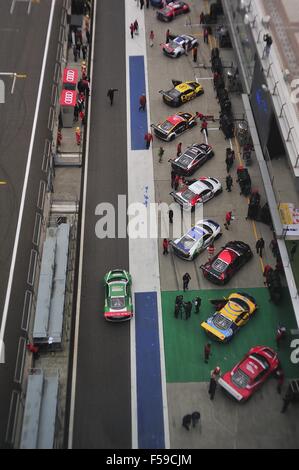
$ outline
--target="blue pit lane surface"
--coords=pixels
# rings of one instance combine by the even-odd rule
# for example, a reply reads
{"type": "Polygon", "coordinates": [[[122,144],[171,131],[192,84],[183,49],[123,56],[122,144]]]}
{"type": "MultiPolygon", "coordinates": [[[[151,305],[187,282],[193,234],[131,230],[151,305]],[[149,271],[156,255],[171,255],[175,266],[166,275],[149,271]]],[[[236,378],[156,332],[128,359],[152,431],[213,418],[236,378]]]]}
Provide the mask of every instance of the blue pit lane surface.
{"type": "Polygon", "coordinates": [[[157,292],[135,293],[136,351],[137,400],[138,422],[138,447],[142,449],[161,449],[165,448],[162,392],[160,358],[160,348],[158,318],[157,299],[157,292]]]}
{"type": "Polygon", "coordinates": [[[130,107],[131,129],[131,150],[146,150],[145,145],[144,136],[148,131],[147,111],[139,110],[139,99],[142,94],[146,94],[145,77],[144,56],[131,56],[129,59],[130,87],[130,107]]]}

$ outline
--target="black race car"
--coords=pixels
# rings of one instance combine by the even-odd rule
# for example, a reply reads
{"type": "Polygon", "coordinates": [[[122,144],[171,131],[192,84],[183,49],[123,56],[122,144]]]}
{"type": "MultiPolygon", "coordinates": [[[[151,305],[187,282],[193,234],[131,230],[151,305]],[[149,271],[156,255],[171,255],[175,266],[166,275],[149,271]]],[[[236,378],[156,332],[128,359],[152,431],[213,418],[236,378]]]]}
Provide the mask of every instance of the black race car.
{"type": "Polygon", "coordinates": [[[177,136],[197,125],[198,113],[195,114],[179,112],[174,115],[170,116],[164,121],[160,122],[157,125],[151,124],[152,129],[154,130],[155,136],[162,140],[169,142],[174,140],[177,136]]]}
{"type": "Polygon", "coordinates": [[[214,152],[211,146],[204,143],[200,144],[194,144],[190,146],[178,157],[171,164],[174,171],[178,174],[186,176],[190,176],[201,166],[208,160],[214,156],[214,152]]]}
{"type": "Polygon", "coordinates": [[[164,103],[168,105],[173,107],[177,107],[203,94],[204,90],[201,84],[196,81],[189,81],[183,82],[176,80],[171,80],[174,86],[171,90],[167,91],[160,90],[159,93],[163,94],[163,99],[164,103]]]}
{"type": "Polygon", "coordinates": [[[232,241],[227,243],[217,255],[210,261],[200,266],[203,272],[204,276],[212,282],[216,284],[222,285],[226,284],[237,271],[252,258],[253,254],[249,245],[241,241],[232,241]]]}

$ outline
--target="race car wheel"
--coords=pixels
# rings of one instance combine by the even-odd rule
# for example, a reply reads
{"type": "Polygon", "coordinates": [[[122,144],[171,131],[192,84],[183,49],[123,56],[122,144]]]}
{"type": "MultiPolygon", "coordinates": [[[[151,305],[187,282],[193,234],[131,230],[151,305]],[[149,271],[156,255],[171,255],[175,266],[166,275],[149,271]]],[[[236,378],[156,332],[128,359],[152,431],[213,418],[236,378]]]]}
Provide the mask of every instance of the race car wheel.
{"type": "Polygon", "coordinates": [[[189,125],[190,129],[191,128],[197,125],[197,122],[195,121],[191,121],[189,125]]]}
{"type": "Polygon", "coordinates": [[[223,191],[222,187],[221,190],[220,188],[217,192],[216,190],[215,196],[216,196],[220,195],[223,191]]]}
{"type": "Polygon", "coordinates": [[[172,134],[169,139],[170,143],[171,142],[175,139],[176,135],[174,134],[172,134]]]}

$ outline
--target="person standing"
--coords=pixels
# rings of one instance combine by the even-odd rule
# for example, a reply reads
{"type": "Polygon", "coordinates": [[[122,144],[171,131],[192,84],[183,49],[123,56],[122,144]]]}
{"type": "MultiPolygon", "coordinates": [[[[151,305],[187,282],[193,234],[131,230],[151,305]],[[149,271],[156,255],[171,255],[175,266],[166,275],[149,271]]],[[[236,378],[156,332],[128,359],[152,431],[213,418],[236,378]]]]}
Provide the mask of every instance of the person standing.
{"type": "Polygon", "coordinates": [[[169,217],[169,223],[172,224],[173,224],[173,216],[174,214],[172,209],[170,209],[168,213],[169,217]]]}
{"type": "Polygon", "coordinates": [[[145,94],[142,94],[139,99],[139,105],[140,103],[139,110],[140,112],[140,110],[145,111],[146,103],[146,98],[145,94]]]}
{"type": "Polygon", "coordinates": [[[204,38],[204,43],[209,44],[209,32],[208,28],[204,28],[203,36],[204,38]]]}
{"type": "Polygon", "coordinates": [[[257,240],[256,245],[256,249],[257,255],[258,253],[261,258],[262,256],[262,254],[265,244],[264,240],[261,236],[261,238],[257,240]]]}
{"type": "Polygon", "coordinates": [[[149,1],[151,0],[146,0],[146,8],[149,8],[149,1]]]}
{"type": "Polygon", "coordinates": [[[171,170],[171,188],[174,188],[175,181],[176,175],[175,171],[173,170],[171,170]]]}
{"type": "Polygon", "coordinates": [[[169,246],[169,241],[165,238],[164,237],[163,244],[163,255],[168,254],[169,254],[168,248],[169,246]]]}
{"type": "Polygon", "coordinates": [[[87,47],[84,43],[84,45],[82,45],[82,53],[83,59],[85,62],[87,55],[87,47]]]}
{"type": "Polygon", "coordinates": [[[189,273],[185,273],[183,277],[183,289],[184,291],[188,290],[189,283],[191,279],[191,277],[189,273]]]}
{"type": "Polygon", "coordinates": [[[180,142],[177,146],[177,156],[178,158],[181,154],[182,152],[182,143],[180,142]]]}
{"type": "Polygon", "coordinates": [[[209,358],[211,354],[211,345],[212,344],[208,343],[204,346],[204,362],[207,363],[208,363],[209,358]]]}
{"type": "Polygon", "coordinates": [[[284,378],[285,378],[283,370],[280,368],[279,368],[276,373],[277,379],[278,379],[277,390],[278,393],[281,394],[283,383],[284,385],[284,378]]]}
{"type": "Polygon", "coordinates": [[[210,399],[213,400],[214,398],[217,386],[217,382],[215,378],[211,377],[210,381],[209,388],[208,392],[210,396],[210,399]]]}
{"type": "Polygon", "coordinates": [[[110,88],[109,90],[108,88],[107,96],[109,97],[111,106],[113,105],[114,95],[115,92],[119,90],[118,89],[114,89],[110,88]]]}
{"type": "Polygon", "coordinates": [[[189,414],[188,414],[184,416],[182,420],[182,425],[185,429],[189,431],[190,430],[189,428],[191,424],[192,420],[192,416],[189,414]]]}
{"type": "Polygon", "coordinates": [[[218,380],[221,374],[221,370],[220,366],[216,366],[211,372],[210,376],[216,380],[218,380]]]}
{"type": "Polygon", "coordinates": [[[201,415],[200,416],[200,412],[196,411],[194,411],[191,415],[192,427],[197,427],[195,426],[199,423],[201,415]]]}
{"type": "Polygon", "coordinates": [[[144,139],[146,143],[146,149],[149,149],[150,147],[151,142],[153,141],[153,137],[151,133],[149,132],[147,132],[144,137],[144,139]]]}
{"type": "Polygon", "coordinates": [[[200,309],[202,300],[201,299],[199,296],[194,299],[195,314],[199,314],[200,309]]]}
{"type": "Polygon", "coordinates": [[[142,11],[144,4],[144,0],[140,0],[140,8],[142,11]]]}
{"type": "Polygon", "coordinates": [[[162,161],[163,156],[165,151],[163,147],[160,147],[159,150],[158,154],[159,158],[159,163],[163,162],[162,161]]]}
{"type": "Polygon", "coordinates": [[[188,301],[189,302],[184,303],[185,316],[185,320],[187,320],[191,317],[192,307],[192,302],[188,301]]]}
{"type": "Polygon", "coordinates": [[[229,230],[228,226],[229,227],[230,226],[232,219],[232,211],[228,211],[226,214],[225,218],[225,222],[224,225],[227,230],[229,230]]]}
{"type": "Polygon", "coordinates": [[[280,325],[279,325],[276,332],[276,339],[277,349],[279,349],[281,342],[286,335],[286,328],[284,326],[280,325]]]}
{"type": "Polygon", "coordinates": [[[196,63],[197,61],[197,51],[198,49],[196,45],[195,45],[192,50],[193,62],[196,63]]]}
{"type": "Polygon", "coordinates": [[[73,49],[74,62],[77,62],[78,57],[78,53],[76,45],[75,46],[74,44],[73,49]]]}
{"type": "Polygon", "coordinates": [[[201,125],[201,133],[205,133],[206,137],[207,139],[208,137],[208,126],[207,122],[205,118],[203,118],[201,125]]]}
{"type": "Polygon", "coordinates": [[[180,176],[178,175],[175,176],[174,185],[174,190],[177,191],[179,187],[180,181],[180,176]]]}
{"type": "Polygon", "coordinates": [[[78,121],[79,113],[79,107],[77,102],[74,107],[74,121],[76,122],[78,121]]]}
{"type": "Polygon", "coordinates": [[[134,36],[134,25],[132,22],[130,25],[130,31],[131,37],[133,40],[134,36]]]}
{"type": "Polygon", "coordinates": [[[226,176],[226,190],[229,192],[231,192],[231,189],[233,185],[233,180],[230,174],[226,176]]]}
{"type": "Polygon", "coordinates": [[[211,243],[208,247],[207,249],[208,253],[208,261],[211,262],[214,256],[215,252],[215,247],[213,243],[211,243]]]}
{"type": "Polygon", "coordinates": [[[297,246],[298,246],[296,242],[293,242],[292,247],[290,252],[291,258],[290,256],[290,261],[292,261],[293,263],[294,257],[295,255],[297,250],[297,246]]]}
{"type": "Polygon", "coordinates": [[[133,26],[134,24],[134,31],[135,35],[138,35],[139,33],[139,25],[137,19],[135,19],[133,26]]]}
{"type": "Polygon", "coordinates": [[[150,32],[149,39],[149,43],[150,47],[153,47],[154,43],[154,33],[152,29],[150,32]]]}
{"type": "Polygon", "coordinates": [[[90,34],[89,27],[86,27],[85,30],[86,39],[88,44],[90,44],[90,34]]]}
{"type": "Polygon", "coordinates": [[[170,31],[171,30],[167,29],[166,34],[166,44],[169,43],[170,35],[170,31]]]}
{"type": "Polygon", "coordinates": [[[80,127],[77,127],[75,131],[76,142],[79,147],[81,143],[81,132],[80,127]]]}
{"type": "Polygon", "coordinates": [[[204,24],[204,22],[205,16],[203,10],[200,14],[200,25],[204,24]]]}

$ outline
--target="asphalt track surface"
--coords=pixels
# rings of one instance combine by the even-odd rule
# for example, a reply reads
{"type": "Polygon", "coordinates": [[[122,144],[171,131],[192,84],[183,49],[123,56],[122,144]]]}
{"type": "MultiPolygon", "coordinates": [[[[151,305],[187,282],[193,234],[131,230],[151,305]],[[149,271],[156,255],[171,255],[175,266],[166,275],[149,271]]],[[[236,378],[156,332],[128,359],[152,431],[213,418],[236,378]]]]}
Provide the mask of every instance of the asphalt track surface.
{"type": "MultiPolygon", "coordinates": [[[[1,321],[18,216],[32,126],[33,122],[51,4],[50,0],[31,5],[31,13],[27,16],[27,3],[16,3],[13,15],[10,14],[11,0],[1,0],[0,31],[0,54],[1,72],[15,72],[27,74],[27,79],[17,79],[14,95],[10,95],[11,80],[5,78],[6,94],[6,103],[0,105],[0,179],[8,183],[4,186],[0,186],[0,318],[1,321]]],[[[58,38],[62,2],[58,0],[55,8],[46,68],[30,171],[14,277],[4,339],[5,343],[5,364],[0,366],[0,448],[6,446],[4,442],[12,390],[16,387],[13,382],[22,315],[23,304],[28,270],[40,180],[44,175],[41,170],[45,139],[50,137],[47,127],[58,38]]]]}
{"type": "Polygon", "coordinates": [[[105,449],[120,448],[131,448],[131,395],[130,356],[130,326],[128,322],[116,325],[105,322],[103,317],[104,293],[102,281],[104,274],[111,269],[118,268],[129,269],[128,239],[97,239],[95,233],[95,225],[99,217],[95,216],[95,208],[99,202],[109,202],[117,209],[117,194],[127,194],[126,68],[125,57],[125,19],[124,2],[117,0],[101,0],[97,6],[92,100],[86,214],[86,221],[84,231],[83,269],[78,347],[77,374],[74,416],[73,448],[105,449]],[[106,95],[109,87],[119,89],[112,107],[106,95]]]}

